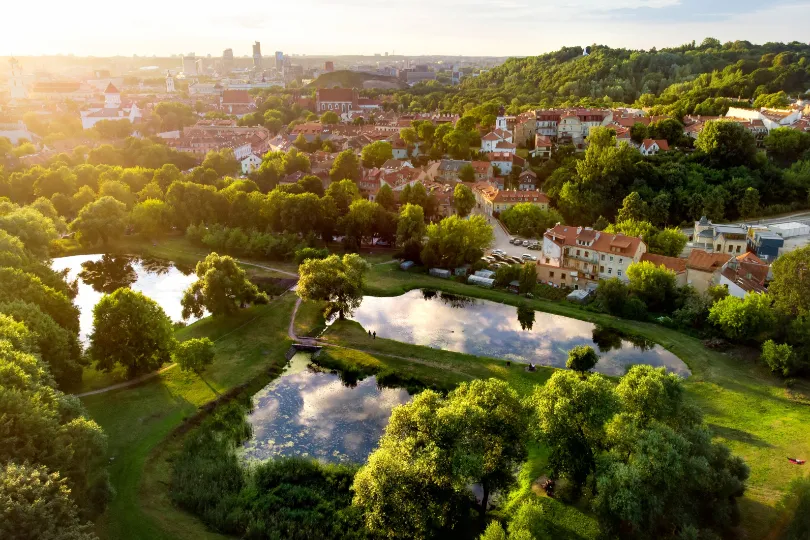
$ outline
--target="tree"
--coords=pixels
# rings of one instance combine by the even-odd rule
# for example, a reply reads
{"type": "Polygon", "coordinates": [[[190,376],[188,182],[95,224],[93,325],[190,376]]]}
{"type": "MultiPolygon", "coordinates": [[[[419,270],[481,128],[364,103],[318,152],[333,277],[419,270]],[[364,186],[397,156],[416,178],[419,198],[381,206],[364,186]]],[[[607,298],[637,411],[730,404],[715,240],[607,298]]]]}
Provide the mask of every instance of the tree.
{"type": "Polygon", "coordinates": [[[577,346],[569,350],[566,367],[578,373],[583,376],[597,364],[599,357],[591,346],[577,346]]]}
{"type": "Polygon", "coordinates": [[[760,197],[759,192],[756,188],[750,187],[745,190],[743,197],[740,201],[738,206],[738,210],[742,218],[745,219],[751,218],[759,213],[759,201],[760,197]]]}
{"type": "Polygon", "coordinates": [[[112,180],[108,179],[101,182],[99,190],[99,198],[109,196],[125,204],[127,208],[131,207],[136,198],[127,184],[119,180],[112,180]]]}
{"type": "Polygon", "coordinates": [[[705,153],[711,162],[717,167],[732,167],[751,164],[756,153],[756,141],[754,136],[750,131],[740,124],[723,120],[708,121],[699,134],[694,146],[705,153]]]}
{"type": "Polygon", "coordinates": [[[0,303],[0,313],[24,325],[30,332],[36,344],[36,349],[40,354],[42,359],[48,366],[59,387],[67,390],[76,388],[81,381],[82,372],[81,357],[81,348],[76,334],[62,327],[49,315],[44,312],[39,306],[23,299],[0,303]]]}
{"type": "Polygon", "coordinates": [[[65,293],[46,284],[37,276],[18,268],[0,268],[0,303],[10,302],[20,300],[34,304],[39,307],[41,311],[47,314],[63,328],[71,332],[77,333],[79,329],[79,310],[71,301],[65,293]]]}
{"type": "Polygon", "coordinates": [[[239,161],[235,158],[233,149],[228,148],[217,151],[209,151],[206,156],[201,165],[202,169],[211,169],[215,171],[219,177],[237,174],[241,168],[239,161]]]}
{"type": "Polygon", "coordinates": [[[470,188],[463,184],[456,184],[454,191],[454,206],[458,215],[462,217],[466,217],[474,207],[476,203],[475,197],[470,188]]]}
{"type": "Polygon", "coordinates": [[[52,221],[33,208],[16,208],[5,215],[0,215],[0,230],[5,230],[8,234],[18,237],[29,251],[38,258],[43,259],[48,256],[50,242],[57,238],[57,232],[52,221]]]}
{"type": "Polygon", "coordinates": [[[126,206],[121,202],[109,196],[104,196],[82,208],[77,217],[70,225],[70,229],[78,233],[81,241],[90,244],[95,244],[101,241],[105,247],[110,240],[115,240],[123,234],[125,228],[126,206]]]}
{"type": "Polygon", "coordinates": [[[400,248],[403,257],[411,260],[418,259],[421,251],[426,229],[424,217],[424,212],[421,206],[408,203],[401,208],[397,225],[397,244],[400,248]]]}
{"type": "Polygon", "coordinates": [[[630,130],[631,140],[637,144],[641,144],[648,135],[647,130],[647,126],[640,122],[636,122],[631,126],[630,130]]]}
{"type": "Polygon", "coordinates": [[[801,158],[802,154],[810,148],[810,135],[788,127],[780,127],[770,131],[763,141],[765,147],[769,158],[781,165],[786,165],[801,158]]]}
{"type": "Polygon", "coordinates": [[[675,227],[664,229],[644,236],[645,241],[647,242],[650,253],[660,254],[671,257],[679,257],[688,242],[688,237],[682,233],[680,229],[675,227]]]}
{"type": "Polygon", "coordinates": [[[350,205],[356,200],[360,198],[359,190],[356,183],[350,179],[345,179],[338,181],[333,181],[326,190],[326,195],[334,200],[340,215],[344,215],[348,213],[350,205]]]}
{"type": "Polygon", "coordinates": [[[513,234],[529,237],[541,237],[547,229],[554,227],[558,223],[564,223],[563,217],[555,209],[544,210],[538,205],[530,203],[518,203],[500,213],[500,219],[513,234]]]}
{"type": "Polygon", "coordinates": [[[772,264],[773,278],[769,288],[769,294],[774,300],[776,307],[785,312],[792,315],[805,315],[810,314],[810,245],[780,255],[772,264]]]}
{"type": "Polygon", "coordinates": [[[319,197],[323,197],[325,193],[322,180],[318,177],[313,175],[307,175],[300,179],[297,183],[303,188],[305,192],[314,194],[319,197]]]}
{"type": "Polygon", "coordinates": [[[359,306],[362,299],[365,273],[369,266],[358,254],[345,254],[342,259],[335,254],[320,260],[312,259],[305,261],[299,268],[299,281],[296,290],[298,296],[304,300],[327,302],[325,313],[327,317],[337,314],[341,320],[359,306]]]}
{"type": "Polygon", "coordinates": [[[165,202],[153,199],[149,199],[136,205],[133,209],[131,217],[132,222],[136,229],[147,238],[152,239],[167,231],[169,227],[169,216],[168,207],[165,202]]]}
{"type": "Polygon", "coordinates": [[[778,508],[790,520],[782,540],[801,540],[810,536],[810,479],[806,478],[794,478],[789,485],[789,490],[779,503],[778,508]]]}
{"type": "Polygon", "coordinates": [[[418,141],[418,137],[417,132],[414,128],[410,127],[406,127],[401,129],[399,133],[400,138],[408,145],[414,145],[418,141]]]}
{"type": "Polygon", "coordinates": [[[376,196],[375,201],[388,211],[393,211],[396,207],[396,197],[391,188],[388,184],[383,184],[380,188],[376,196]]]}
{"type": "Polygon", "coordinates": [[[455,268],[466,263],[472,263],[479,259],[494,240],[492,228],[483,216],[474,215],[467,219],[462,219],[457,216],[448,216],[438,223],[429,224],[426,231],[427,241],[421,253],[421,258],[424,264],[430,267],[455,268]]]}
{"type": "Polygon", "coordinates": [[[91,522],[84,523],[79,516],[79,510],[71,497],[71,493],[66,481],[58,472],[49,472],[47,467],[9,462],[0,468],[0,537],[21,540],[96,540],[91,522]]]}
{"type": "Polygon", "coordinates": [[[133,129],[134,129],[132,123],[126,119],[121,120],[102,120],[96,123],[93,127],[103,139],[123,139],[132,135],[133,129]]]}
{"type": "Polygon", "coordinates": [[[553,475],[565,474],[577,489],[583,485],[587,476],[596,469],[596,453],[605,447],[605,425],[619,409],[611,382],[597,373],[583,379],[571,371],[558,371],[553,374],[545,386],[536,386],[531,399],[535,412],[534,421],[538,436],[548,445],[550,451],[549,460],[553,475]]]}
{"type": "Polygon", "coordinates": [[[466,164],[459,168],[458,175],[459,179],[463,182],[474,182],[476,178],[476,173],[474,169],[471,164],[466,164]]]}
{"type": "Polygon", "coordinates": [[[230,315],[236,313],[239,308],[249,303],[258,304],[269,302],[267,295],[259,290],[256,285],[249,281],[245,272],[231,256],[221,256],[216,253],[210,253],[204,260],[197,263],[195,273],[198,279],[185,291],[181,303],[183,308],[182,315],[185,320],[192,315],[200,319],[206,310],[214,316],[230,315]]]}
{"type": "Polygon", "coordinates": [[[732,340],[760,340],[774,329],[776,322],[776,314],[771,306],[772,300],[768,295],[751,292],[743,298],[729,296],[718,301],[710,308],[709,321],[722,330],[726,337],[732,340]]]}
{"type": "Polygon", "coordinates": [[[355,181],[359,180],[360,166],[359,160],[352,150],[348,149],[339,153],[333,164],[329,174],[332,182],[338,182],[345,179],[349,179],[355,181]]]}
{"type": "Polygon", "coordinates": [[[537,268],[535,262],[526,262],[520,267],[519,282],[519,290],[520,294],[526,294],[533,293],[537,283],[537,268]]]}
{"type": "Polygon", "coordinates": [[[200,374],[208,365],[212,364],[215,356],[214,344],[208,337],[203,338],[194,338],[178,343],[172,355],[173,361],[178,364],[183,371],[190,371],[200,374]]]}
{"type": "Polygon", "coordinates": [[[376,168],[380,167],[388,160],[393,158],[392,145],[386,141],[376,141],[363,148],[361,156],[363,166],[367,168],[376,168]]]}
{"type": "Polygon", "coordinates": [[[800,367],[793,352],[793,348],[788,344],[778,344],[772,340],[768,340],[763,343],[761,355],[761,358],[772,371],[779,374],[784,377],[794,376],[800,367]]]}
{"type": "Polygon", "coordinates": [[[669,312],[675,295],[676,286],[674,272],[666,268],[663,264],[657,267],[650,261],[641,261],[628,266],[627,273],[629,290],[643,301],[651,311],[669,312]]]}
{"type": "Polygon", "coordinates": [[[321,115],[320,120],[321,124],[326,125],[330,125],[339,124],[340,120],[339,116],[333,111],[326,111],[321,115]]]}
{"type": "Polygon", "coordinates": [[[617,217],[617,222],[628,221],[645,221],[648,213],[648,207],[646,202],[644,202],[638,193],[639,192],[632,192],[624,199],[622,207],[619,211],[617,217]]]}
{"type": "Polygon", "coordinates": [[[110,294],[103,297],[94,308],[94,329],[90,339],[89,355],[96,363],[98,369],[109,372],[119,365],[125,367],[128,379],[153,371],[170,360],[171,353],[175,345],[172,323],[159,304],[141,293],[127,288],[121,288],[110,294]]]}

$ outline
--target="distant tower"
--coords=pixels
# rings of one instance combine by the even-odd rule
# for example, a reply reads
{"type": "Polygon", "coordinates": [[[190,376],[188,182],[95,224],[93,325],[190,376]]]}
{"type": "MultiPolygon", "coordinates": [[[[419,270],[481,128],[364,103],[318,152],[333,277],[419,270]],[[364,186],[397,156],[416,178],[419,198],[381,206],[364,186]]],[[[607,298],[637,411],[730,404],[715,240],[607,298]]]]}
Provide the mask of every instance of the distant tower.
{"type": "Polygon", "coordinates": [[[256,41],[253,45],[253,57],[254,69],[261,70],[262,68],[262,58],[260,42],[256,41]]]}
{"type": "Polygon", "coordinates": [[[189,55],[184,55],[182,60],[183,70],[184,73],[187,77],[192,76],[198,76],[197,68],[196,57],[194,53],[190,53],[189,55]]]}
{"type": "Polygon", "coordinates": [[[174,78],[168,70],[167,69],[166,80],[166,92],[169,93],[173,93],[176,91],[175,88],[175,82],[174,78]]]}
{"type": "Polygon", "coordinates": [[[10,75],[9,80],[10,94],[11,100],[24,99],[27,97],[27,92],[24,81],[23,74],[23,70],[21,64],[13,57],[9,59],[10,67],[10,75]]]}
{"type": "Polygon", "coordinates": [[[231,72],[234,66],[234,58],[232,49],[228,48],[223,51],[222,60],[223,70],[226,74],[231,72]]]}
{"type": "Polygon", "coordinates": [[[105,108],[110,109],[117,109],[121,107],[121,98],[119,90],[110,82],[104,93],[105,99],[105,108]]]}
{"type": "Polygon", "coordinates": [[[283,70],[284,64],[284,55],[282,51],[276,51],[275,54],[275,62],[276,70],[280,72],[283,70]]]}

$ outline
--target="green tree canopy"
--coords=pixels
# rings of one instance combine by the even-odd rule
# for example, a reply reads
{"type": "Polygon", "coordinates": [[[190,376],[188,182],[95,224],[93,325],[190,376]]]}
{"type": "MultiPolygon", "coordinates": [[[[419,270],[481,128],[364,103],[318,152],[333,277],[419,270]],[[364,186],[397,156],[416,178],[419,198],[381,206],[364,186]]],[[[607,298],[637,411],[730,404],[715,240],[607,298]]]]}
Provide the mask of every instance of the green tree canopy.
{"type": "Polygon", "coordinates": [[[772,266],[773,278],[769,288],[769,294],[774,300],[777,307],[781,310],[792,315],[810,315],[810,246],[806,246],[783,254],[775,260],[772,266]]]}
{"type": "Polygon", "coordinates": [[[183,371],[191,371],[197,373],[202,372],[208,365],[212,364],[215,356],[214,344],[208,337],[203,338],[195,338],[184,341],[177,344],[172,355],[173,361],[177,363],[183,371]]]}
{"type": "Polygon", "coordinates": [[[339,153],[333,164],[329,174],[332,182],[338,182],[345,179],[349,179],[354,181],[358,181],[360,176],[360,163],[356,155],[350,148],[339,153]]]}
{"type": "Polygon", "coordinates": [[[465,185],[458,183],[454,189],[454,196],[453,200],[455,209],[457,214],[462,217],[466,217],[472,210],[475,206],[476,202],[475,197],[471,189],[465,185]]]}
{"type": "Polygon", "coordinates": [[[203,316],[205,309],[214,316],[220,316],[234,314],[241,307],[249,303],[257,304],[262,303],[267,303],[268,297],[249,281],[245,272],[231,256],[221,256],[216,253],[210,253],[204,260],[197,263],[195,270],[197,279],[184,293],[181,303],[183,307],[182,318],[187,318],[192,315],[199,318],[203,316]]]}
{"type": "Polygon", "coordinates": [[[104,196],[82,208],[77,217],[70,225],[70,229],[78,233],[83,243],[94,244],[100,242],[106,246],[110,240],[115,240],[123,235],[126,222],[126,205],[110,196],[104,196]]]}
{"type": "Polygon", "coordinates": [[[381,167],[386,161],[393,158],[392,145],[386,141],[376,141],[362,148],[361,160],[364,167],[369,168],[381,167]]]}
{"type": "Polygon", "coordinates": [[[668,269],[663,265],[657,266],[653,263],[648,261],[640,261],[629,266],[627,270],[628,284],[630,291],[641,299],[651,311],[668,312],[674,300],[676,288],[674,272],[668,269]]]}
{"type": "Polygon", "coordinates": [[[753,134],[742,125],[734,122],[720,120],[708,121],[699,134],[694,147],[704,152],[713,163],[719,166],[733,167],[741,165],[747,165],[752,162],[756,153],[756,142],[753,134]]]}
{"type": "Polygon", "coordinates": [[[170,360],[175,343],[171,321],[157,302],[140,293],[127,288],[121,288],[110,294],[103,297],[94,308],[94,329],[90,339],[89,354],[100,370],[110,371],[119,365],[125,368],[129,379],[155,370],[170,360]]]}
{"type": "Polygon", "coordinates": [[[169,227],[169,212],[167,204],[160,200],[150,199],[136,204],[132,211],[131,220],[136,229],[147,238],[154,238],[168,231],[169,227]]]}
{"type": "Polygon", "coordinates": [[[734,341],[753,340],[760,340],[774,330],[776,322],[776,315],[771,305],[773,300],[768,295],[750,292],[743,298],[728,296],[718,301],[710,308],[709,321],[720,329],[726,337],[734,341]]]}
{"type": "Polygon", "coordinates": [[[303,262],[299,269],[299,281],[296,290],[298,296],[304,300],[327,302],[326,316],[338,315],[342,319],[358,307],[362,299],[365,273],[369,266],[358,254],[346,254],[342,258],[336,255],[332,255],[322,260],[311,259],[303,262]]]}
{"type": "Polygon", "coordinates": [[[566,367],[582,375],[589,371],[597,364],[599,357],[591,346],[577,346],[568,351],[568,358],[566,363],[566,367]]]}
{"type": "Polygon", "coordinates": [[[478,260],[495,239],[491,226],[482,215],[474,215],[467,219],[463,219],[457,216],[450,216],[437,223],[430,224],[426,229],[427,240],[421,254],[421,258],[424,264],[431,267],[453,268],[478,260]]]}

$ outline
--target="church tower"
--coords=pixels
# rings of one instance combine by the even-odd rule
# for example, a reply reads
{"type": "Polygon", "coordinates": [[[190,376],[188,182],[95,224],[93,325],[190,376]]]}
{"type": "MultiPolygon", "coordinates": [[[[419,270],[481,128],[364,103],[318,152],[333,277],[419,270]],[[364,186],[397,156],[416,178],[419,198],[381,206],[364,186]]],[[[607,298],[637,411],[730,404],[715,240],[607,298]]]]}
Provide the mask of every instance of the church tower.
{"type": "Polygon", "coordinates": [[[9,80],[10,96],[12,100],[24,99],[27,98],[27,91],[25,85],[22,66],[13,56],[9,61],[10,65],[10,75],[9,80]]]}
{"type": "Polygon", "coordinates": [[[121,106],[121,97],[120,93],[116,87],[110,82],[104,93],[105,101],[105,108],[110,109],[119,109],[121,106]]]}
{"type": "Polygon", "coordinates": [[[167,69],[166,80],[166,92],[169,93],[173,93],[176,91],[175,88],[175,82],[173,77],[169,71],[167,69]]]}

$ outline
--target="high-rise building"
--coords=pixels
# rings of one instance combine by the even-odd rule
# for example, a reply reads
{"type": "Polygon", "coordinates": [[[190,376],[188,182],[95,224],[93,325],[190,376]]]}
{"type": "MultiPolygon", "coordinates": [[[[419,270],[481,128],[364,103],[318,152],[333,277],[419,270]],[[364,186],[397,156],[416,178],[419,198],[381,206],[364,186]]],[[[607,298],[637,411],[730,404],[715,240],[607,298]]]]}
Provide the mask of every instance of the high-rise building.
{"type": "Polygon", "coordinates": [[[253,58],[254,68],[258,70],[262,69],[262,58],[260,42],[256,41],[253,45],[253,58]]]}
{"type": "Polygon", "coordinates": [[[198,74],[197,71],[196,58],[194,53],[190,53],[190,54],[183,56],[182,65],[184,74],[187,76],[195,76],[198,74]]]}
{"type": "Polygon", "coordinates": [[[284,66],[284,55],[282,51],[276,51],[275,54],[275,62],[277,71],[281,72],[284,66]]]}
{"type": "Polygon", "coordinates": [[[223,70],[226,73],[230,72],[234,66],[234,61],[233,50],[230,48],[223,50],[222,58],[222,62],[223,70]]]}
{"type": "Polygon", "coordinates": [[[327,72],[333,72],[334,70],[334,65],[333,61],[326,61],[324,65],[324,71],[327,72]]]}

